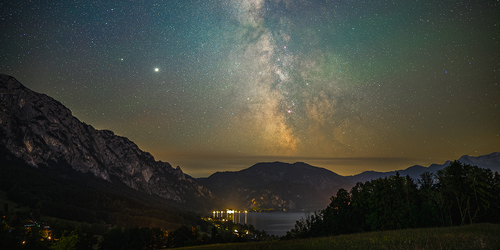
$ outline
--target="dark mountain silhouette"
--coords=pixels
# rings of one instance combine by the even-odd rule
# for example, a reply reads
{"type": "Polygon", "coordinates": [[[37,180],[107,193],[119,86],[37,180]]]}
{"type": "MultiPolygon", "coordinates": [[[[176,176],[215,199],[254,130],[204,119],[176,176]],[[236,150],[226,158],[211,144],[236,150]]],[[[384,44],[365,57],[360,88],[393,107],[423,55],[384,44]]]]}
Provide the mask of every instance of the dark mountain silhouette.
{"type": "Polygon", "coordinates": [[[299,162],[292,164],[277,162],[270,163],[258,163],[249,168],[240,171],[232,172],[217,172],[206,178],[197,179],[206,187],[225,201],[227,206],[233,207],[239,209],[260,209],[265,210],[272,209],[281,211],[284,210],[315,210],[323,208],[329,204],[331,196],[335,194],[339,188],[349,188],[354,184],[344,177],[323,168],[314,167],[305,163],[299,162]]]}
{"type": "MultiPolygon", "coordinates": [[[[194,211],[201,211],[216,208],[216,197],[194,179],[184,174],[179,167],[174,168],[168,163],[155,160],[152,155],[139,149],[137,145],[125,137],[118,136],[108,130],[97,130],[74,117],[69,109],[57,101],[46,95],[34,92],[24,86],[11,76],[0,74],[0,133],[1,161],[15,161],[19,160],[36,168],[43,168],[63,178],[70,176],[75,181],[81,182],[91,186],[96,183],[95,178],[102,180],[117,187],[122,186],[136,192],[135,197],[157,197],[166,201],[165,203],[181,208],[194,211]]],[[[115,192],[120,192],[124,188],[115,188],[115,192]]],[[[126,196],[131,193],[127,191],[126,196]]]]}
{"type": "Polygon", "coordinates": [[[458,161],[459,161],[465,164],[475,165],[482,168],[488,168],[495,172],[500,172],[500,152],[496,152],[491,154],[475,157],[467,155],[462,156],[458,161]]]}

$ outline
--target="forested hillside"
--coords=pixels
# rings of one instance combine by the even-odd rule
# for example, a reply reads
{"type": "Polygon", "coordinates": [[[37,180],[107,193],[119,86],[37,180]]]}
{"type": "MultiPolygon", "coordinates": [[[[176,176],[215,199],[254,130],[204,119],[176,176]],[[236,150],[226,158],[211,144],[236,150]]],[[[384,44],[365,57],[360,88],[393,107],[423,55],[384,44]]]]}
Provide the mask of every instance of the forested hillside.
{"type": "Polygon", "coordinates": [[[447,167],[437,172],[437,174],[423,173],[417,182],[408,176],[404,177],[399,175],[381,178],[364,183],[358,182],[349,192],[342,188],[331,199],[330,205],[325,209],[297,222],[294,229],[287,233],[287,238],[301,238],[372,231],[424,227],[451,226],[487,222],[500,223],[500,195],[500,173],[454,161],[447,167]]]}

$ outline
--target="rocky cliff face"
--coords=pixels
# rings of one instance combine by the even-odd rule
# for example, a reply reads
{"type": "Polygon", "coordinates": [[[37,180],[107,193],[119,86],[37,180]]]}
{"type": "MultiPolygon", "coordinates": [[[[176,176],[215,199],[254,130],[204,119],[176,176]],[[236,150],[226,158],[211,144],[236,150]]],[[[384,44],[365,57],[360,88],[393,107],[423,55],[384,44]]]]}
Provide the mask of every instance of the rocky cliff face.
{"type": "Polygon", "coordinates": [[[187,206],[191,202],[209,205],[214,197],[211,192],[206,189],[194,179],[185,175],[179,167],[174,168],[168,163],[155,160],[152,155],[139,149],[136,144],[124,137],[118,136],[108,130],[96,130],[91,126],[81,122],[71,114],[70,110],[57,101],[43,94],[34,92],[24,86],[11,76],[0,75],[0,145],[4,147],[16,157],[35,167],[47,166],[70,167],[75,170],[84,173],[90,173],[96,177],[109,181],[118,180],[135,190],[159,196],[187,206]]]}

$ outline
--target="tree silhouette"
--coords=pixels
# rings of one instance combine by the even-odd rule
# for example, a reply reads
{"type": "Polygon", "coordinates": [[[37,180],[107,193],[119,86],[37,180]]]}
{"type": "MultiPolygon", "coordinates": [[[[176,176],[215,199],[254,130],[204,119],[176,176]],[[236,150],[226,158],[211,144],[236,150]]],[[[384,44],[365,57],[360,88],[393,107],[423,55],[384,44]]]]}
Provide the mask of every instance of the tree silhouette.
{"type": "Polygon", "coordinates": [[[500,222],[500,195],[500,175],[490,170],[464,164],[454,161],[435,175],[427,172],[422,174],[417,182],[408,176],[402,178],[397,171],[396,175],[356,184],[349,192],[341,188],[333,198],[332,196],[330,205],[321,211],[306,217],[296,222],[295,228],[288,232],[286,238],[301,238],[352,233],[367,231],[386,230],[410,228],[472,224],[478,222],[500,222]]]}

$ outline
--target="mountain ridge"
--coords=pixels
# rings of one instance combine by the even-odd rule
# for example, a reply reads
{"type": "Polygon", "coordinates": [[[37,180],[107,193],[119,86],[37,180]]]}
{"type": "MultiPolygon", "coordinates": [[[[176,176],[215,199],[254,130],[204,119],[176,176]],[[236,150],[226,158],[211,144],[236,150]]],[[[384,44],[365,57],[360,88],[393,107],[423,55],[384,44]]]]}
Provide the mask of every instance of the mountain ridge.
{"type": "Polygon", "coordinates": [[[132,189],[173,201],[183,208],[215,206],[213,201],[217,198],[194,179],[184,174],[180,167],[174,168],[168,163],[155,160],[151,154],[142,150],[126,137],[118,136],[109,130],[98,130],[93,127],[82,122],[72,115],[71,111],[58,101],[46,95],[32,91],[11,76],[0,74],[0,144],[15,157],[34,167],[50,166],[69,167],[81,173],[90,173],[97,178],[112,182],[112,176],[132,189]]]}

